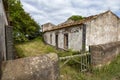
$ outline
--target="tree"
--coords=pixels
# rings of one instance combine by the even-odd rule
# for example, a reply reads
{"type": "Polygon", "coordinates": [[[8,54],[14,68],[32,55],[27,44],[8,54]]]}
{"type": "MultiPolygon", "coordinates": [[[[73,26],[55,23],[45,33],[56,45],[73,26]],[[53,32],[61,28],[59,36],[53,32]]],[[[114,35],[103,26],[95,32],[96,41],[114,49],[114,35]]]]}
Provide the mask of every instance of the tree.
{"type": "Polygon", "coordinates": [[[78,15],[74,15],[70,17],[67,19],[70,20],[76,21],[84,19],[84,17],[78,15]]]}
{"type": "Polygon", "coordinates": [[[8,0],[8,2],[9,6],[8,4],[9,9],[7,10],[9,10],[9,14],[10,14],[9,18],[12,23],[13,29],[13,33],[14,41],[17,42],[22,42],[30,40],[37,37],[38,35],[39,37],[40,32],[40,28],[39,24],[34,21],[34,19],[32,19],[30,15],[24,11],[24,9],[22,7],[20,0],[8,0]]]}

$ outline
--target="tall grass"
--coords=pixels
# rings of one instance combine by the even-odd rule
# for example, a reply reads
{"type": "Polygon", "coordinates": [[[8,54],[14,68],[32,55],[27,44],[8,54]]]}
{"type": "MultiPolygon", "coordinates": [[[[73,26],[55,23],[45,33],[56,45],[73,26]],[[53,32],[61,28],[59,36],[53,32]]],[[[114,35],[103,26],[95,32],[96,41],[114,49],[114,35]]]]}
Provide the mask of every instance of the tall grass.
{"type": "MultiPolygon", "coordinates": [[[[96,80],[120,80],[120,54],[118,57],[113,60],[115,61],[113,61],[108,65],[105,66],[101,69],[97,69],[93,71],[93,73],[95,77],[96,80]]],[[[95,78],[91,79],[91,80],[95,80],[93,79],[95,78]]]]}
{"type": "Polygon", "coordinates": [[[32,56],[36,56],[42,54],[44,54],[52,52],[57,52],[57,50],[56,50],[52,47],[48,45],[45,45],[42,40],[41,38],[37,38],[29,42],[27,42],[20,44],[16,44],[15,47],[19,56],[22,57],[32,56]]]}
{"type": "Polygon", "coordinates": [[[15,47],[19,56],[20,57],[35,56],[42,54],[53,53],[51,52],[59,54],[57,55],[61,57],[75,54],[78,54],[78,52],[74,52],[71,50],[66,51],[62,50],[57,50],[56,48],[49,45],[47,45],[43,42],[42,38],[37,38],[33,40],[28,42],[16,44],[15,47]]]}
{"type": "MultiPolygon", "coordinates": [[[[120,54],[117,58],[108,65],[105,66],[100,69],[95,69],[91,72],[86,72],[82,73],[81,74],[80,69],[77,65],[76,68],[72,66],[67,64],[63,67],[60,69],[61,77],[60,76],[61,80],[120,80],[120,54]]],[[[61,65],[63,64],[62,62],[61,65]]]]}

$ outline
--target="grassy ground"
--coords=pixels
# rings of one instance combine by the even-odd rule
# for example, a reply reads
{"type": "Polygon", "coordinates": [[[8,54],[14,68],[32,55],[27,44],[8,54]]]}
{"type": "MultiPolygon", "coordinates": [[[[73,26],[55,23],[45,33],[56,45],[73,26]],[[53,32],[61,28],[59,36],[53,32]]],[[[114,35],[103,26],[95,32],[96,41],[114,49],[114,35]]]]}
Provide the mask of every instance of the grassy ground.
{"type": "MultiPolygon", "coordinates": [[[[120,56],[119,56],[108,66],[106,66],[99,70],[98,69],[94,70],[91,72],[81,73],[79,69],[79,66],[76,66],[76,64],[70,65],[67,64],[65,65],[61,68],[60,69],[60,76],[61,80],[120,80],[120,56]]],[[[45,45],[42,40],[43,39],[38,38],[40,39],[36,39],[32,41],[20,44],[16,44],[15,47],[20,57],[35,56],[42,54],[44,54],[52,52],[56,53],[60,56],[65,56],[70,55],[78,53],[76,52],[68,51],[68,52],[57,50],[55,48],[48,45],[45,45]]],[[[64,62],[60,62],[60,67],[63,63],[64,62]]]]}
{"type": "Polygon", "coordinates": [[[111,63],[111,64],[104,67],[100,69],[96,69],[91,72],[82,73],[80,72],[78,67],[75,68],[68,65],[67,65],[62,68],[61,68],[60,72],[61,70],[61,76],[62,80],[120,80],[120,55],[112,62],[111,63]]]}
{"type": "Polygon", "coordinates": [[[78,54],[78,52],[72,52],[71,50],[67,51],[61,50],[57,50],[56,48],[49,45],[47,45],[43,42],[41,38],[37,38],[33,40],[28,42],[16,44],[15,47],[17,52],[19,56],[20,57],[35,56],[42,54],[53,53],[57,53],[59,57],[60,56],[61,57],[69,55],[78,54]]]}
{"type": "Polygon", "coordinates": [[[15,45],[15,47],[17,51],[19,56],[22,57],[32,56],[36,56],[42,54],[44,54],[52,52],[56,52],[58,51],[54,48],[48,45],[45,45],[42,40],[43,39],[38,39],[40,38],[27,42],[20,44],[20,43],[15,45]]]}

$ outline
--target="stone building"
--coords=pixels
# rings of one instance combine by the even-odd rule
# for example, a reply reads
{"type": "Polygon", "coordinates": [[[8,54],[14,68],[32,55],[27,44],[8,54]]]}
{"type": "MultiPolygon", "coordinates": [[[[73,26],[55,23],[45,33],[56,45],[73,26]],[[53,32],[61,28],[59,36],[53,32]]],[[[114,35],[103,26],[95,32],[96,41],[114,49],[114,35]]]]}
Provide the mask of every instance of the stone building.
{"type": "Polygon", "coordinates": [[[12,49],[13,50],[12,48],[13,46],[12,39],[12,27],[10,26],[9,25],[8,19],[7,14],[8,16],[7,10],[8,12],[7,0],[0,0],[0,61],[5,60],[12,59],[13,57],[12,53],[13,53],[12,49]]]}
{"type": "Polygon", "coordinates": [[[47,30],[51,30],[53,28],[51,27],[57,26],[51,23],[45,23],[47,24],[43,24],[42,27],[42,32],[46,31],[47,30]]]}
{"type": "Polygon", "coordinates": [[[92,45],[104,44],[106,43],[120,41],[120,21],[119,17],[114,14],[114,13],[110,11],[106,11],[106,12],[96,15],[87,17],[84,19],[79,21],[75,21],[67,22],[60,24],[49,29],[44,28],[44,25],[43,27],[44,31],[42,32],[44,32],[43,36],[46,43],[59,48],[67,50],[67,49],[71,49],[75,51],[87,50],[87,51],[89,50],[89,46],[92,45]]]}

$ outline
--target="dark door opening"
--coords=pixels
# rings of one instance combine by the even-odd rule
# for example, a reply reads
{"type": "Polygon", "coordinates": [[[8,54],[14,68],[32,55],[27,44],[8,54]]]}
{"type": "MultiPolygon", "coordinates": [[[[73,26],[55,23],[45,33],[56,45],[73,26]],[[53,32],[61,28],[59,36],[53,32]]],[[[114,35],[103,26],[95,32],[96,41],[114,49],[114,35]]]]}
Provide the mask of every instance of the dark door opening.
{"type": "Polygon", "coordinates": [[[58,33],[55,38],[56,47],[58,48],[58,33]]]}
{"type": "Polygon", "coordinates": [[[50,34],[50,44],[52,44],[52,34],[50,34]]]}
{"type": "Polygon", "coordinates": [[[83,24],[82,37],[82,51],[86,51],[86,26],[87,25],[83,24]]]}
{"type": "Polygon", "coordinates": [[[64,34],[64,48],[67,49],[68,49],[68,34],[64,34]]]}

